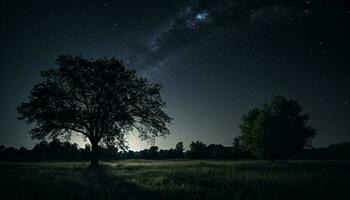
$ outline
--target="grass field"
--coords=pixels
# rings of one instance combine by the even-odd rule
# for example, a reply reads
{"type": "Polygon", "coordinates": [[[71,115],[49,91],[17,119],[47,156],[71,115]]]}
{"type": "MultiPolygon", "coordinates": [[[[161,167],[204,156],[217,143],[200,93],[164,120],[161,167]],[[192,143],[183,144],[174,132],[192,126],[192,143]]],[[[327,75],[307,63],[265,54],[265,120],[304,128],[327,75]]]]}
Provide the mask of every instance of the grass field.
{"type": "Polygon", "coordinates": [[[350,199],[350,162],[346,161],[291,161],[286,164],[257,161],[158,161],[131,160],[103,163],[102,169],[98,170],[87,169],[88,163],[67,162],[17,163],[0,163],[0,181],[1,199],[40,199],[127,199],[229,199],[242,200],[277,199],[281,200],[286,199],[350,199]]]}

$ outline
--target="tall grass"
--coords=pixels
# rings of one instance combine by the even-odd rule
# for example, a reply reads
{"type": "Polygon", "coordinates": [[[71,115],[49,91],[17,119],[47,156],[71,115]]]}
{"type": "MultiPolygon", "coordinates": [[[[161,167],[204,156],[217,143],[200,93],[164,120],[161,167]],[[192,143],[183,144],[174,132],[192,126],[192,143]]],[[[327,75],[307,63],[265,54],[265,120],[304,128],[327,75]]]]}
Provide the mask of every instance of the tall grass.
{"type": "Polygon", "coordinates": [[[87,169],[88,163],[4,163],[0,164],[0,185],[2,196],[8,199],[133,199],[233,199],[238,200],[281,199],[345,199],[349,198],[350,174],[350,162],[330,161],[295,161],[287,163],[273,163],[260,161],[156,161],[133,160],[108,163],[103,163],[103,167],[98,170],[87,169]]]}

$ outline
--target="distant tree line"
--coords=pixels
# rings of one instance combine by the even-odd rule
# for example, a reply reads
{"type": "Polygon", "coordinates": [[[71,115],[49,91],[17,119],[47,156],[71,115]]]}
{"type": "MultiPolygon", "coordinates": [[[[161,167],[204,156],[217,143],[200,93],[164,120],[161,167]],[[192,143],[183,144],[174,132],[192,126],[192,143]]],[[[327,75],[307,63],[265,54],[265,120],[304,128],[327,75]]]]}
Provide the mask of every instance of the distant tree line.
{"type": "MultiPolygon", "coordinates": [[[[182,142],[179,142],[174,148],[166,149],[160,149],[156,146],[151,146],[150,148],[139,151],[121,151],[115,148],[109,147],[100,147],[101,160],[108,161],[126,159],[252,159],[256,158],[253,154],[246,152],[241,148],[238,136],[234,141],[233,146],[228,147],[220,144],[211,144],[207,145],[200,141],[192,142],[189,146],[189,148],[186,152],[182,142]]],[[[50,142],[43,141],[34,146],[32,149],[8,147],[0,146],[0,161],[41,161],[45,160],[60,161],[86,161],[90,160],[91,146],[87,144],[84,148],[80,148],[76,143],[72,144],[68,142],[62,142],[57,139],[55,139],[50,142]]],[[[350,142],[347,143],[333,144],[325,148],[307,148],[297,155],[293,156],[292,159],[338,159],[343,160],[350,159],[350,142]]]]}

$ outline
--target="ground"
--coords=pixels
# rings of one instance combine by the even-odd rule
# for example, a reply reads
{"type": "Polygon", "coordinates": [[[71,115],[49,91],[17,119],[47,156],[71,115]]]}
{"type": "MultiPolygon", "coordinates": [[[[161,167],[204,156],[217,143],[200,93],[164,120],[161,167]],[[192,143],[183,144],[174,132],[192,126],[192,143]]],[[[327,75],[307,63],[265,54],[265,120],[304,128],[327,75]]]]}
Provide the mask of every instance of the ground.
{"type": "Polygon", "coordinates": [[[175,160],[161,161],[129,160],[127,161],[105,162],[99,170],[87,168],[88,163],[80,162],[48,162],[26,163],[0,163],[0,186],[2,199],[66,199],[92,199],[96,200],[103,199],[216,199],[255,200],[264,199],[268,200],[275,199],[300,199],[347,199],[350,195],[350,161],[290,161],[286,163],[276,163],[264,161],[207,161],[175,160]]]}

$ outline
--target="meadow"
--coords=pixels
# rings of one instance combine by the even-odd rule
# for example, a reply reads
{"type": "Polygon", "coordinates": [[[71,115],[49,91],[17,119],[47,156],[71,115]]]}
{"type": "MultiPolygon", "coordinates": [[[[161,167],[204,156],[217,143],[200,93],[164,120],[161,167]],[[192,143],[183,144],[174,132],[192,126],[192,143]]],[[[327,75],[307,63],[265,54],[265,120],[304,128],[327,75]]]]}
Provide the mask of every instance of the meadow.
{"type": "Polygon", "coordinates": [[[169,160],[163,161],[141,160],[126,160],[113,162],[104,162],[101,169],[89,169],[87,162],[48,162],[26,163],[0,163],[0,186],[2,199],[63,199],[67,200],[72,199],[136,199],[221,199],[249,200],[294,199],[348,199],[350,195],[350,161],[289,161],[285,163],[262,161],[221,161],[199,160],[169,160]]]}

